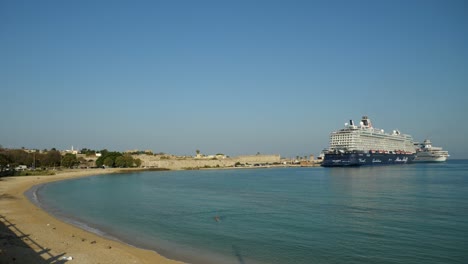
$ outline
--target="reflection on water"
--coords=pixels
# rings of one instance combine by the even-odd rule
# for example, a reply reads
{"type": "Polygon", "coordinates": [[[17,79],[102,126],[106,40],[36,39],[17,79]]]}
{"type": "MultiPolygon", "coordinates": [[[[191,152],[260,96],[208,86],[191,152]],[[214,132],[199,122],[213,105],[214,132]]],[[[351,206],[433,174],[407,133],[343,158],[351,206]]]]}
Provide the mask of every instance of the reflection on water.
{"type": "Polygon", "coordinates": [[[194,263],[274,263],[433,263],[462,262],[468,258],[464,245],[468,245],[468,178],[466,174],[468,162],[429,165],[422,164],[394,166],[347,168],[302,168],[204,171],[150,172],[136,174],[103,176],[46,185],[42,191],[46,202],[70,217],[78,216],[80,220],[135,245],[156,250],[168,256],[194,263]]]}

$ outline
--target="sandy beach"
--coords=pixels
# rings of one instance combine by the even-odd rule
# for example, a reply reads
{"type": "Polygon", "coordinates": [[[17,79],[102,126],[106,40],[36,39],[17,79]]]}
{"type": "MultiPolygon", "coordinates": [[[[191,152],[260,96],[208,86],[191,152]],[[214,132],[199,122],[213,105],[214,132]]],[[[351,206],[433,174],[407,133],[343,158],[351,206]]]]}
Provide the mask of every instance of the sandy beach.
{"type": "Polygon", "coordinates": [[[68,224],[56,219],[30,202],[23,193],[34,185],[55,181],[101,174],[116,173],[119,169],[94,170],[81,170],[67,171],[51,176],[28,176],[0,178],[0,263],[183,263],[168,259],[152,251],[136,248],[117,241],[110,240],[68,224]]]}

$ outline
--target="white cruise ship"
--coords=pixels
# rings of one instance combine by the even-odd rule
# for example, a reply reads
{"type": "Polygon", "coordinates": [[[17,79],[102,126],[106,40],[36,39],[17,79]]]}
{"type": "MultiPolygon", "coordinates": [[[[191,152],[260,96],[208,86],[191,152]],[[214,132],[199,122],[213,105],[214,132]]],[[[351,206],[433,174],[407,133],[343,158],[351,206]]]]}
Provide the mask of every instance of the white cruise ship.
{"type": "Polygon", "coordinates": [[[417,148],[416,156],[414,160],[414,162],[442,162],[446,161],[449,156],[448,151],[444,151],[441,147],[433,147],[431,141],[427,139],[421,144],[417,143],[414,144],[417,148]]]}
{"type": "Polygon", "coordinates": [[[378,129],[373,127],[371,121],[367,116],[363,116],[360,123],[357,127],[352,120],[345,124],[345,128],[335,131],[330,134],[330,146],[328,150],[325,154],[324,160],[321,166],[349,166],[372,165],[395,164],[402,164],[410,162],[414,159],[416,150],[415,149],[413,140],[410,135],[402,134],[397,130],[393,130],[392,133],[385,133],[383,129],[378,129]]]}

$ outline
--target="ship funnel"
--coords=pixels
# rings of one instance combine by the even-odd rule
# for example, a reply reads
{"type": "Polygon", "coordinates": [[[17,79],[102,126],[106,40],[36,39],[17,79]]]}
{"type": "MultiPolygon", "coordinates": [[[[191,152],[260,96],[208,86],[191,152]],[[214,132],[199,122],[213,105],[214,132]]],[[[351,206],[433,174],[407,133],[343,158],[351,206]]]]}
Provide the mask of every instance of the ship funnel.
{"type": "Polygon", "coordinates": [[[367,119],[363,119],[362,122],[365,127],[369,126],[368,125],[368,120],[367,119]]]}
{"type": "Polygon", "coordinates": [[[372,127],[371,121],[370,120],[367,116],[363,116],[362,118],[362,122],[365,128],[366,127],[372,127]]]}
{"type": "Polygon", "coordinates": [[[354,124],[353,120],[350,120],[350,126],[354,126],[354,124]]]}

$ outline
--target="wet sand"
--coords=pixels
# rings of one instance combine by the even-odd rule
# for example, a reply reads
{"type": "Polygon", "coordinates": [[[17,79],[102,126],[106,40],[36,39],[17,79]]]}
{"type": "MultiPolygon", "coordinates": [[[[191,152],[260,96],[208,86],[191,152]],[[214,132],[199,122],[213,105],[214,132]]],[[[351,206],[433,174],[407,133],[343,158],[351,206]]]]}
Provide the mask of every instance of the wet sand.
{"type": "Polygon", "coordinates": [[[73,170],[65,171],[53,176],[28,176],[0,178],[0,263],[167,263],[175,264],[180,262],[168,259],[153,251],[141,249],[116,241],[102,237],[58,220],[30,202],[24,193],[34,185],[55,181],[101,174],[118,173],[120,169],[90,169],[88,170],[73,170]]]}

